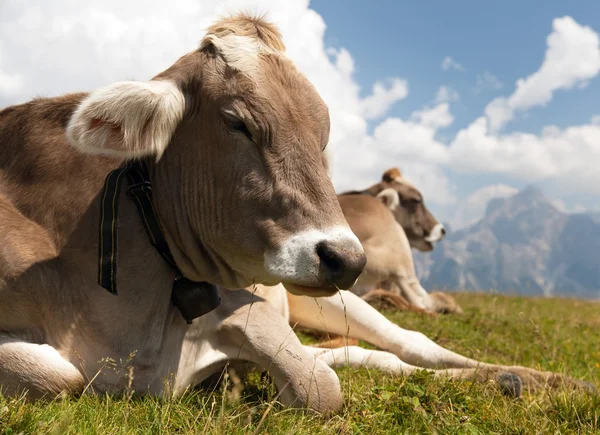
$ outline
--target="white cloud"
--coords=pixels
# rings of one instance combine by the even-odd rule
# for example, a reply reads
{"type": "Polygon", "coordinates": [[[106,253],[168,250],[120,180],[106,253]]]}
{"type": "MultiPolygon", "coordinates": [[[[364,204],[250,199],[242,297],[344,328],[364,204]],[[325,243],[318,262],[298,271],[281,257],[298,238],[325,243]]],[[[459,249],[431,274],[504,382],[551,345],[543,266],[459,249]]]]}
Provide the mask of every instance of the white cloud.
{"type": "Polygon", "coordinates": [[[449,56],[447,56],[442,60],[441,67],[444,71],[447,71],[451,69],[463,72],[465,71],[465,68],[459,63],[449,56]]]}
{"type": "Polygon", "coordinates": [[[0,95],[4,94],[7,95],[12,95],[17,94],[21,90],[22,86],[22,78],[18,75],[11,75],[0,70],[0,95]]]}
{"type": "Polygon", "coordinates": [[[578,203],[573,204],[573,206],[569,207],[564,200],[560,199],[555,199],[550,201],[555,208],[561,212],[566,214],[583,213],[591,211],[587,207],[582,204],[578,203]]]}
{"type": "Polygon", "coordinates": [[[484,111],[490,122],[491,131],[497,131],[513,118],[516,111],[524,111],[536,106],[544,106],[550,102],[555,91],[561,89],[570,89],[576,86],[581,87],[586,85],[589,80],[597,75],[600,70],[600,57],[599,36],[590,28],[579,24],[569,16],[553,20],[553,32],[547,37],[547,47],[543,63],[538,71],[524,79],[517,80],[515,92],[509,98],[498,98],[492,101],[484,111]]]}
{"type": "Polygon", "coordinates": [[[404,80],[395,78],[390,80],[390,85],[387,89],[382,82],[377,82],[373,85],[372,94],[362,100],[362,108],[364,116],[368,119],[373,119],[383,116],[391,107],[394,103],[405,98],[408,94],[408,83],[404,80]]]}
{"type": "Polygon", "coordinates": [[[517,132],[506,135],[495,135],[490,132],[486,118],[480,117],[468,127],[459,132],[449,147],[450,161],[453,169],[470,173],[497,173],[528,181],[539,181],[544,180],[548,183],[576,189],[588,193],[600,194],[600,174],[591,162],[600,161],[600,125],[587,124],[560,129],[555,126],[546,127],[540,135],[517,132]]]}
{"type": "Polygon", "coordinates": [[[552,199],[554,200],[550,200],[550,201],[555,208],[561,212],[566,213],[568,212],[568,208],[565,201],[561,199],[552,199]]]}
{"type": "Polygon", "coordinates": [[[427,107],[420,111],[414,112],[411,116],[412,119],[418,121],[423,126],[431,129],[432,133],[436,131],[439,128],[447,127],[452,124],[454,119],[449,110],[449,103],[442,103],[431,109],[427,107]]]}
{"type": "Polygon", "coordinates": [[[475,191],[465,199],[459,202],[457,206],[455,216],[451,221],[452,229],[459,229],[467,227],[479,221],[484,216],[487,205],[490,200],[496,198],[503,198],[511,196],[518,192],[518,188],[503,184],[496,184],[483,187],[475,191]]]}
{"type": "Polygon", "coordinates": [[[446,85],[441,85],[437,92],[435,100],[437,104],[441,103],[457,101],[460,99],[460,95],[456,90],[451,87],[446,85]]]}
{"type": "Polygon", "coordinates": [[[473,90],[475,94],[477,94],[484,90],[497,90],[502,88],[503,86],[499,79],[488,71],[484,71],[484,74],[478,74],[476,78],[476,82],[475,86],[473,90]]]}

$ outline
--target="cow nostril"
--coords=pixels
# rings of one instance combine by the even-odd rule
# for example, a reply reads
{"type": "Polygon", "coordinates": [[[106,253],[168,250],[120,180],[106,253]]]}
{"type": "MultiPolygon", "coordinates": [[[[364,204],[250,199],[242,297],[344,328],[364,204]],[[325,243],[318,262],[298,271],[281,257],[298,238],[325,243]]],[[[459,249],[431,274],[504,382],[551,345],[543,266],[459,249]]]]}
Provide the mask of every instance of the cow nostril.
{"type": "Polygon", "coordinates": [[[326,242],[322,242],[317,245],[317,254],[322,262],[327,271],[335,275],[341,274],[343,271],[343,265],[342,261],[338,258],[335,251],[329,247],[326,242]]]}
{"type": "Polygon", "coordinates": [[[323,241],[316,246],[316,252],[321,262],[321,269],[324,277],[330,285],[334,285],[342,289],[348,289],[353,285],[365,266],[366,262],[366,257],[362,251],[356,252],[355,245],[349,246],[348,243],[342,243],[323,241]]]}
{"type": "Polygon", "coordinates": [[[342,269],[342,264],[335,257],[331,257],[323,256],[321,258],[326,268],[330,271],[335,274],[341,273],[342,269]]]}
{"type": "Polygon", "coordinates": [[[442,226],[441,231],[442,236],[444,236],[446,233],[446,231],[444,227],[443,228],[442,226]]]}

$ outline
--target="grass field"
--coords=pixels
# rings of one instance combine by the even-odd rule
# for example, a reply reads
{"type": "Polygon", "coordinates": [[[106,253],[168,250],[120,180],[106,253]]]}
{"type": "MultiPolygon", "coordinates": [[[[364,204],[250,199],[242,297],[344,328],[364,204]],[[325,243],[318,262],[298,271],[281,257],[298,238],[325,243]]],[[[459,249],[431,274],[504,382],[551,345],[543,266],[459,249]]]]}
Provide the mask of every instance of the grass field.
{"type": "MultiPolygon", "coordinates": [[[[600,433],[600,398],[587,393],[547,392],[511,400],[502,395],[493,384],[477,384],[433,379],[423,372],[408,377],[390,378],[371,371],[343,369],[339,371],[346,400],[344,408],[338,415],[326,418],[312,412],[286,409],[273,402],[275,391],[270,383],[257,374],[247,379],[242,401],[231,400],[226,386],[215,392],[195,392],[178,399],[88,397],[59,400],[49,404],[26,404],[20,400],[0,400],[0,434],[34,433],[96,433],[100,434],[175,433],[270,433],[274,434],[353,433],[392,433],[509,434],[600,433]]],[[[403,327],[420,330],[444,346],[472,357],[495,363],[517,364],[566,373],[600,387],[600,303],[562,299],[543,299],[473,294],[457,294],[456,298],[465,310],[465,314],[427,318],[415,313],[384,313],[403,327]]]]}

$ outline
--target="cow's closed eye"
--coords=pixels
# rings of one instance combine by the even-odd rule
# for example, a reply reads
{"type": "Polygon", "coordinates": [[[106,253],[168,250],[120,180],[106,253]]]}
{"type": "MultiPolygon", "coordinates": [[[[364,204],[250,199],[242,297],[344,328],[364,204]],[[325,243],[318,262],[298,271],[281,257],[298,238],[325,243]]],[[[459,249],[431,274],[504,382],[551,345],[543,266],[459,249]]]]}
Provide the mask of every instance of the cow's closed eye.
{"type": "Polygon", "coordinates": [[[225,123],[229,130],[235,133],[239,133],[244,135],[251,141],[253,141],[252,135],[246,124],[239,118],[231,113],[227,112],[223,112],[223,116],[225,123]]]}

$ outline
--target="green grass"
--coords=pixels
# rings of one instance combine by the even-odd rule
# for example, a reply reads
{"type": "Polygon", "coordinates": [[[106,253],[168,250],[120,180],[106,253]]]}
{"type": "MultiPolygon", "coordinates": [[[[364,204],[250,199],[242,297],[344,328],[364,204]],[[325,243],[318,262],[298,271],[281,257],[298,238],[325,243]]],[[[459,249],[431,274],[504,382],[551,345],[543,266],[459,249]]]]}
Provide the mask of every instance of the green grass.
{"type": "MultiPolygon", "coordinates": [[[[231,400],[227,384],[214,392],[193,392],[179,399],[93,397],[69,398],[45,404],[27,404],[20,400],[0,400],[0,434],[37,433],[96,433],[100,434],[145,433],[274,433],[306,434],[321,433],[386,433],[513,434],[600,433],[600,397],[580,392],[546,392],[511,400],[501,395],[493,384],[477,384],[440,379],[436,380],[424,372],[407,377],[391,378],[372,371],[344,369],[338,371],[347,401],[339,414],[326,418],[309,411],[286,409],[273,402],[276,391],[266,379],[254,373],[246,382],[242,400],[231,400]]],[[[472,357],[496,363],[517,364],[566,373],[600,387],[600,303],[564,299],[541,299],[473,294],[457,294],[457,300],[466,311],[463,315],[443,316],[433,319],[406,312],[384,313],[403,327],[420,330],[444,346],[472,357]]],[[[310,337],[302,336],[303,341],[310,341],[310,337]]]]}

